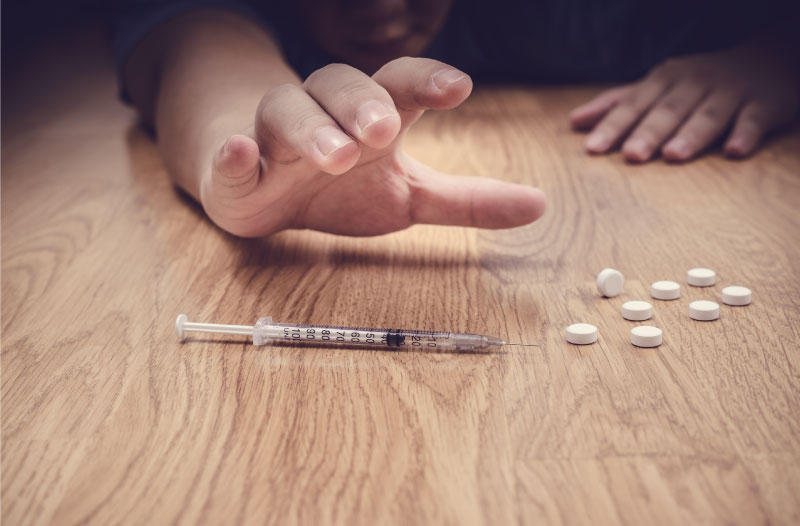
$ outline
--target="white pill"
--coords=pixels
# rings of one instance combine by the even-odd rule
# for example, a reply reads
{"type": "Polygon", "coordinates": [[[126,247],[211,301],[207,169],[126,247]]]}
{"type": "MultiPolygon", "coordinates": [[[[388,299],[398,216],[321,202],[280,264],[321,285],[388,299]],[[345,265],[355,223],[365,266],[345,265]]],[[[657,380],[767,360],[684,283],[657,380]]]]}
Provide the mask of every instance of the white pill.
{"type": "Polygon", "coordinates": [[[750,304],[752,299],[752,294],[750,289],[740,286],[730,286],[722,289],[722,299],[723,303],[733,306],[742,306],[750,304]]]}
{"type": "Polygon", "coordinates": [[[692,319],[700,321],[711,321],[719,318],[719,305],[713,301],[703,300],[699,300],[690,303],[689,308],[689,315],[692,319]]]}
{"type": "Polygon", "coordinates": [[[597,277],[596,283],[598,291],[605,297],[613,297],[617,296],[622,292],[624,283],[624,276],[617,270],[609,268],[605,268],[599,273],[597,277]]]}
{"type": "Polygon", "coordinates": [[[634,346],[647,348],[659,346],[662,342],[662,330],[656,327],[650,326],[638,326],[631,329],[631,342],[634,346]]]}
{"type": "Polygon", "coordinates": [[[712,286],[715,282],[715,273],[713,270],[705,268],[693,268],[687,272],[687,282],[691,285],[701,287],[712,286]]]}
{"type": "Polygon", "coordinates": [[[652,317],[652,307],[650,303],[643,301],[627,301],[622,306],[622,315],[625,319],[633,321],[641,321],[646,320],[652,317]]]}
{"type": "Polygon", "coordinates": [[[672,281],[658,281],[651,284],[651,296],[656,299],[663,300],[672,300],[680,298],[680,287],[679,283],[672,281]]]}
{"type": "Polygon", "coordinates": [[[566,330],[566,338],[568,342],[577,345],[585,345],[593,343],[598,340],[598,331],[596,327],[592,325],[584,323],[579,323],[568,326],[566,330]]]}

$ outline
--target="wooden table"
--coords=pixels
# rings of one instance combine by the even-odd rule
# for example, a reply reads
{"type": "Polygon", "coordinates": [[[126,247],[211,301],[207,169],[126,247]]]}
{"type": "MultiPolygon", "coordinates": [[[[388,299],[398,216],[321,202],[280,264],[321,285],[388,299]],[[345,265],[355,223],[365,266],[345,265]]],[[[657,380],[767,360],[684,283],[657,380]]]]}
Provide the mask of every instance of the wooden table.
{"type": "Polygon", "coordinates": [[[116,97],[115,80],[101,40],[94,32],[80,32],[42,46],[18,72],[4,78],[2,185],[2,514],[5,524],[569,524],[797,524],[800,520],[800,143],[797,130],[774,140],[752,160],[732,163],[715,154],[689,164],[629,166],[618,155],[592,158],[582,152],[582,137],[570,131],[564,115],[596,89],[484,88],[459,110],[426,115],[408,137],[407,151],[439,169],[536,184],[549,195],[546,217],[531,226],[505,231],[423,226],[380,238],[354,239],[295,231],[260,240],[237,240],[214,227],[197,207],[172,189],[154,144],[116,97]],[[181,311],[195,321],[250,323],[263,314],[284,321],[422,328],[488,333],[543,346],[492,354],[461,355],[253,346],[239,340],[204,338],[178,343],[172,323],[181,311]],[[649,298],[649,284],[665,278],[684,283],[680,300],[655,303],[652,323],[664,329],[664,344],[656,349],[637,349],[628,342],[632,324],[619,316],[622,301],[649,298]],[[722,285],[743,284],[755,292],[752,306],[724,307],[717,322],[694,322],[687,315],[689,300],[719,298],[722,285]],[[627,275],[624,294],[603,300],[595,291],[595,275],[609,265],[627,275]],[[584,348],[565,343],[564,328],[579,320],[599,326],[600,341],[584,348]],[[718,272],[718,285],[703,290],[685,286],[685,273],[694,266],[709,266],[718,272]]]}

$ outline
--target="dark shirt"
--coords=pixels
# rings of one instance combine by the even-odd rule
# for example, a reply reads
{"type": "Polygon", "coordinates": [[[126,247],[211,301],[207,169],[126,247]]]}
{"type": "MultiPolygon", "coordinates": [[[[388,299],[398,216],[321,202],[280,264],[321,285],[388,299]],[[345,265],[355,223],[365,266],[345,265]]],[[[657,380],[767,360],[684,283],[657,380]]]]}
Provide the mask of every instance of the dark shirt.
{"type": "MultiPolygon", "coordinates": [[[[476,80],[528,82],[620,82],[634,80],[670,56],[729,47],[765,29],[769,23],[785,15],[788,3],[777,0],[767,0],[759,4],[731,1],[675,0],[659,3],[631,0],[456,0],[443,28],[422,55],[450,64],[467,72],[476,80]]],[[[117,65],[120,69],[132,49],[148,32],[175,15],[200,7],[216,7],[235,10],[264,24],[278,40],[290,64],[304,77],[322,66],[342,59],[327,55],[312,42],[288,2],[277,0],[250,2],[243,0],[128,0],[114,16],[114,48],[117,65]]]]}

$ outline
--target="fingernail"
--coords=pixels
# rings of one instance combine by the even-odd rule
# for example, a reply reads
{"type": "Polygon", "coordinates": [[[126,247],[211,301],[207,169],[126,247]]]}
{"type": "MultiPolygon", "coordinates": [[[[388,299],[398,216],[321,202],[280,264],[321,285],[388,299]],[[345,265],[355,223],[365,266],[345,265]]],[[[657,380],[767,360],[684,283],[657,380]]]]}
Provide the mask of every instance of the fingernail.
{"type": "Polygon", "coordinates": [[[689,153],[689,145],[685,139],[679,137],[674,139],[667,143],[664,147],[664,151],[669,153],[679,158],[683,158],[688,157],[689,153]]]}
{"type": "Polygon", "coordinates": [[[226,154],[227,154],[229,149],[229,145],[233,137],[234,136],[230,136],[226,141],[224,144],[223,149],[223,153],[226,154]]]}
{"type": "Polygon", "coordinates": [[[333,126],[325,126],[316,130],[314,134],[314,141],[317,148],[324,157],[326,157],[337,150],[353,142],[351,138],[333,126]]]}
{"type": "Polygon", "coordinates": [[[649,157],[651,152],[649,144],[643,139],[638,137],[634,137],[627,141],[624,146],[624,149],[627,153],[632,154],[639,160],[645,160],[649,157]]]}
{"type": "Polygon", "coordinates": [[[610,141],[607,135],[601,131],[597,131],[590,134],[587,138],[585,144],[587,149],[593,152],[602,152],[608,149],[610,145],[610,141]]]}
{"type": "Polygon", "coordinates": [[[364,133],[368,127],[384,119],[397,114],[384,104],[376,100],[369,100],[360,105],[356,112],[356,123],[360,132],[364,133]]]}
{"type": "Polygon", "coordinates": [[[452,69],[446,69],[441,71],[440,71],[433,75],[432,79],[435,85],[441,90],[445,89],[450,85],[463,79],[468,75],[458,70],[452,69]]]}

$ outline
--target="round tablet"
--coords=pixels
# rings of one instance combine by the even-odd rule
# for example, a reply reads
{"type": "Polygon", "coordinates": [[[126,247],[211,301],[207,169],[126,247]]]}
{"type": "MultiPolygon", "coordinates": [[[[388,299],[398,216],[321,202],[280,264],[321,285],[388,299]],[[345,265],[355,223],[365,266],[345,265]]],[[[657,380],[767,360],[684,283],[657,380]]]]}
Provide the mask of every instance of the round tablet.
{"type": "Polygon", "coordinates": [[[712,301],[702,300],[690,302],[689,309],[689,315],[692,319],[700,321],[711,321],[719,318],[719,305],[712,301]]]}
{"type": "Polygon", "coordinates": [[[680,298],[680,284],[673,281],[658,281],[651,284],[651,296],[656,299],[663,300],[672,300],[680,298]]]}
{"type": "Polygon", "coordinates": [[[752,299],[752,294],[750,289],[740,286],[730,286],[722,289],[722,299],[723,303],[733,306],[742,306],[750,304],[752,299]]]}
{"type": "Polygon", "coordinates": [[[609,268],[605,268],[599,273],[597,277],[596,283],[598,291],[605,297],[614,297],[619,295],[622,291],[624,283],[624,276],[617,270],[609,268]]]}
{"type": "Polygon", "coordinates": [[[656,327],[650,326],[639,326],[631,329],[631,342],[634,346],[647,348],[659,346],[662,342],[662,330],[656,327]]]}
{"type": "Polygon", "coordinates": [[[691,286],[705,287],[714,285],[715,281],[715,273],[713,270],[705,268],[693,268],[687,272],[687,281],[691,286]]]}
{"type": "Polygon", "coordinates": [[[566,338],[568,342],[577,345],[585,345],[593,343],[598,340],[598,331],[596,327],[592,325],[584,323],[579,323],[568,326],[566,330],[566,338]]]}
{"type": "Polygon", "coordinates": [[[622,315],[625,319],[633,321],[641,321],[646,320],[652,317],[652,307],[650,303],[643,301],[627,301],[622,306],[622,315]]]}

